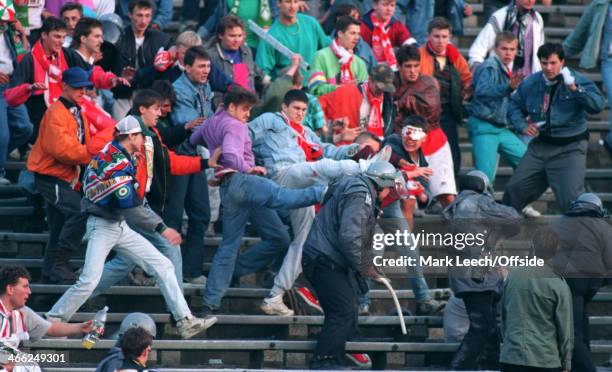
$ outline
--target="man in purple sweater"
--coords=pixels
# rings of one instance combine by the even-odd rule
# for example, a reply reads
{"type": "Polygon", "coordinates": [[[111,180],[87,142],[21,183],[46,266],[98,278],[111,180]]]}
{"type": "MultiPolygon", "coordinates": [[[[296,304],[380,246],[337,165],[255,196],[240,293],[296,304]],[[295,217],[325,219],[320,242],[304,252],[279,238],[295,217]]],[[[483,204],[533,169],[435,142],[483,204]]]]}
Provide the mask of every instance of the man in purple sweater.
{"type": "Polygon", "coordinates": [[[321,202],[326,186],[314,186],[303,189],[289,189],[281,187],[264,177],[267,173],[266,168],[255,165],[247,124],[251,109],[257,102],[256,95],[242,88],[235,87],[224,97],[224,109],[219,111],[192,134],[190,141],[192,145],[205,144],[211,153],[221,146],[223,152],[218,162],[223,168],[220,184],[221,202],[223,206],[223,234],[222,241],[213,259],[204,295],[204,313],[216,313],[220,307],[222,298],[230,283],[247,221],[255,228],[262,240],[259,244],[258,250],[266,255],[252,265],[271,262],[275,257],[282,257],[290,242],[290,236],[274,209],[289,209],[302,208],[321,202]]]}

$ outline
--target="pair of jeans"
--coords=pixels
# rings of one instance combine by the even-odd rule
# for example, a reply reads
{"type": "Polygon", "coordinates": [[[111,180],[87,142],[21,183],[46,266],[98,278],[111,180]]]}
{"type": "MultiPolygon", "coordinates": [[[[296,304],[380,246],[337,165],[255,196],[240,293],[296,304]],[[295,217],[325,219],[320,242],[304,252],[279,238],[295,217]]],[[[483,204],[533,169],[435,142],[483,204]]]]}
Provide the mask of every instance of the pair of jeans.
{"type": "Polygon", "coordinates": [[[515,170],[527,149],[526,144],[515,134],[507,128],[493,128],[493,124],[487,123],[473,117],[469,117],[468,122],[469,132],[472,143],[472,151],[475,169],[479,170],[486,174],[491,184],[493,184],[495,178],[498,162],[498,154],[504,157],[515,170]],[[493,129],[490,131],[485,130],[479,131],[478,129],[488,125],[493,129]]]}
{"type": "Polygon", "coordinates": [[[5,177],[5,164],[8,154],[15,149],[27,143],[33,132],[33,126],[29,118],[26,107],[23,104],[16,107],[9,107],[7,104],[3,94],[9,84],[0,84],[0,177],[5,177]]]}
{"type": "Polygon", "coordinates": [[[268,179],[258,176],[236,173],[224,179],[220,189],[223,209],[223,234],[222,241],[213,259],[204,295],[204,304],[213,308],[220,308],[221,300],[230,284],[239,252],[247,221],[250,221],[261,237],[263,241],[253,248],[257,252],[270,252],[274,256],[285,250],[289,242],[289,236],[282,224],[275,209],[290,209],[301,208],[315,204],[321,200],[325,186],[314,186],[304,189],[290,189],[282,187],[268,179]]]}
{"type": "Polygon", "coordinates": [[[427,26],[434,16],[434,0],[412,0],[408,1],[405,21],[407,27],[410,31],[412,37],[415,38],[419,45],[425,45],[427,41],[427,26]]]}
{"type": "MultiPolygon", "coordinates": [[[[607,93],[609,107],[612,106],[612,57],[601,61],[601,73],[603,80],[604,85],[607,93]]],[[[610,124],[609,131],[607,137],[608,143],[612,145],[612,115],[609,116],[610,124]]]]}
{"type": "Polygon", "coordinates": [[[559,145],[544,143],[536,137],[528,146],[526,152],[511,178],[507,183],[503,198],[503,204],[511,206],[520,212],[527,205],[538,199],[550,185],[554,193],[558,208],[562,212],[567,211],[572,203],[584,190],[584,185],[586,166],[587,140],[582,140],[563,145],[559,145]]]}
{"type": "MultiPolygon", "coordinates": [[[[180,247],[173,245],[166,239],[157,232],[135,227],[129,227],[136,233],[144,238],[164,256],[169,260],[172,266],[179,289],[182,294],[183,286],[182,261],[180,247]]],[[[104,271],[94,292],[92,298],[102,294],[108,289],[122,280],[139,264],[129,256],[123,254],[120,250],[116,256],[104,265],[104,271]]],[[[130,226],[129,220],[127,223],[130,226]]]]}
{"type": "MultiPolygon", "coordinates": [[[[420,252],[418,246],[412,247],[408,244],[395,244],[389,248],[396,251],[399,255],[413,258],[416,262],[416,266],[412,268],[408,273],[411,285],[415,295],[415,301],[420,302],[430,299],[429,290],[427,283],[423,275],[423,271],[420,265],[420,252]]],[[[388,234],[394,234],[399,231],[402,235],[404,231],[411,233],[410,228],[406,219],[401,211],[399,200],[390,204],[383,209],[382,215],[379,221],[379,225],[383,233],[388,234]]],[[[361,295],[359,300],[360,304],[370,304],[368,294],[361,295]]],[[[375,255],[384,255],[384,250],[374,252],[375,255]]]]}
{"type": "Polygon", "coordinates": [[[450,147],[453,160],[453,166],[454,174],[458,176],[461,166],[461,152],[459,144],[459,127],[461,123],[457,121],[453,114],[446,110],[443,110],[441,114],[440,121],[440,127],[447,136],[448,142],[450,147]]]}
{"type": "Polygon", "coordinates": [[[314,354],[316,356],[332,356],[339,360],[343,360],[345,353],[345,344],[356,334],[358,317],[357,296],[357,289],[355,285],[354,273],[344,268],[339,267],[324,256],[313,258],[305,256],[303,262],[303,270],[306,277],[312,285],[316,293],[320,304],[324,312],[324,323],[318,339],[314,354]]]}
{"type": "Polygon", "coordinates": [[[87,217],[81,210],[81,194],[73,189],[67,182],[54,177],[37,174],[35,174],[34,179],[36,189],[42,196],[45,201],[45,209],[47,222],[49,230],[49,237],[46,245],[42,272],[43,276],[48,276],[55,264],[57,257],[67,261],[69,256],[80,248],[86,225],[87,217]]]}
{"type": "Polygon", "coordinates": [[[499,9],[505,6],[509,3],[507,0],[483,0],[483,7],[484,11],[483,18],[485,23],[488,22],[493,13],[499,9]]]}
{"type": "Polygon", "coordinates": [[[105,260],[111,250],[115,249],[120,254],[128,258],[140,266],[148,273],[154,276],[168,306],[174,318],[178,321],[191,313],[179,287],[173,271],[172,263],[165,257],[143,237],[131,229],[125,221],[113,221],[91,215],[87,221],[88,244],[83,271],[76,284],[69,288],[46,315],[68,321],[80,307],[93,293],[103,273],[105,260]]]}
{"type": "MultiPolygon", "coordinates": [[[[298,163],[278,170],[273,177],[274,181],[280,185],[293,189],[304,188],[315,184],[326,185],[336,179],[346,175],[357,175],[360,171],[359,164],[352,160],[342,160],[322,159],[318,161],[298,163]]],[[[303,247],[315,217],[315,211],[313,206],[290,210],[289,214],[293,233],[293,238],[274,281],[274,285],[270,293],[270,297],[281,295],[292,287],[295,281],[301,272],[301,262],[303,247]]]]}
{"type": "Polygon", "coordinates": [[[458,349],[453,356],[450,367],[453,370],[499,369],[500,338],[497,320],[497,304],[499,297],[497,293],[493,291],[486,291],[482,292],[463,292],[457,295],[464,302],[470,322],[470,326],[468,331],[458,349]]]}
{"type": "MultiPolygon", "coordinates": [[[[181,16],[183,17],[183,20],[191,20],[198,21],[199,19],[199,15],[200,11],[199,7],[200,3],[200,0],[185,0],[183,3],[182,12],[181,16]]],[[[204,2],[207,3],[207,1],[204,2]]]]}
{"type": "Polygon", "coordinates": [[[194,278],[202,275],[202,267],[204,259],[204,238],[207,227],[210,220],[210,210],[208,194],[208,186],[205,170],[197,173],[183,176],[172,176],[170,182],[172,191],[162,217],[168,226],[180,231],[183,220],[183,211],[184,209],[188,217],[188,227],[185,239],[182,246],[183,268],[183,273],[186,278],[194,278]]]}
{"type": "Polygon", "coordinates": [[[598,278],[566,278],[567,283],[570,288],[572,295],[573,316],[574,336],[574,347],[572,355],[572,371],[589,372],[595,372],[596,368],[593,362],[590,345],[590,337],[588,311],[588,305],[603,284],[603,280],[598,278]]]}

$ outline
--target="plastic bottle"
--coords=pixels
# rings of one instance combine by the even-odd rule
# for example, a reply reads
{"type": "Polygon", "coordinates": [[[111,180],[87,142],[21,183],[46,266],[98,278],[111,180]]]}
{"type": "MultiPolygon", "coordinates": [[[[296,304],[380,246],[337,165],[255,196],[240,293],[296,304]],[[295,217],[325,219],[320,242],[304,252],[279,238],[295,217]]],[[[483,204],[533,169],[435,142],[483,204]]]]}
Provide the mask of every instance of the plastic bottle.
{"type": "Polygon", "coordinates": [[[104,308],[97,312],[93,320],[90,330],[87,334],[83,339],[82,344],[85,349],[89,349],[93,348],[95,344],[99,339],[104,332],[105,323],[107,318],[107,314],[109,309],[106,305],[104,308]]]}

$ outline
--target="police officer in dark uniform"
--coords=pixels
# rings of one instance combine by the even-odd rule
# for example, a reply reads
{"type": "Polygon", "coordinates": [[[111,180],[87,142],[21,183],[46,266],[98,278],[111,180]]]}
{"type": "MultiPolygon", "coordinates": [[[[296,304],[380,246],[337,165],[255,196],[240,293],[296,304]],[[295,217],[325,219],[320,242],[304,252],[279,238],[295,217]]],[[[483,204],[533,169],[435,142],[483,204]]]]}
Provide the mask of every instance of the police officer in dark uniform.
{"type": "Polygon", "coordinates": [[[590,350],[589,325],[587,307],[606,279],[612,277],[612,228],[606,219],[606,212],[599,197],[591,193],[583,193],[572,203],[569,209],[563,216],[552,222],[551,228],[558,234],[560,242],[559,251],[553,261],[554,270],[565,278],[572,294],[574,329],[574,346],[571,365],[572,371],[591,372],[596,372],[590,350]]]}
{"type": "Polygon", "coordinates": [[[372,240],[380,203],[393,189],[404,185],[403,176],[387,161],[374,161],[362,175],[346,176],[330,186],[321,209],[316,217],[304,246],[302,265],[304,274],[314,287],[325,314],[325,321],[310,365],[310,369],[336,369],[342,367],[345,353],[345,342],[351,338],[356,330],[358,315],[358,292],[368,291],[363,279],[368,278],[374,279],[383,276],[373,267],[372,240]]]}

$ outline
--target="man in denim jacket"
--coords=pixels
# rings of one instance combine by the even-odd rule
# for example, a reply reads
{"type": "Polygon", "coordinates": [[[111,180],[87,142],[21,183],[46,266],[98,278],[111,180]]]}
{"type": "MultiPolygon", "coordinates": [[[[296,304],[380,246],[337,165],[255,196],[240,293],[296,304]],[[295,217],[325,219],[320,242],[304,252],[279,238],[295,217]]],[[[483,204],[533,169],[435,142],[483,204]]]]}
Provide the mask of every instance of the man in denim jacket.
{"type": "Polygon", "coordinates": [[[509,120],[507,114],[511,94],[523,79],[522,75],[512,73],[512,63],[517,52],[518,42],[516,36],[509,32],[502,32],[496,37],[495,48],[495,54],[486,60],[475,70],[473,80],[474,94],[469,108],[468,129],[473,146],[474,167],[485,173],[492,183],[495,178],[497,163],[497,153],[501,155],[510,163],[513,168],[517,167],[526,150],[526,146],[508,127],[509,120]]]}
{"type": "Polygon", "coordinates": [[[511,97],[508,113],[510,124],[518,132],[535,138],[530,142],[525,155],[507,185],[503,199],[504,204],[509,205],[520,211],[528,204],[538,199],[549,186],[553,189],[559,210],[566,211],[574,199],[584,191],[584,184],[588,136],[587,125],[587,114],[596,114],[604,109],[604,98],[594,83],[582,75],[564,66],[564,50],[560,44],[546,43],[538,51],[538,57],[542,66],[542,71],[532,75],[519,85],[517,90],[511,97]]]}

